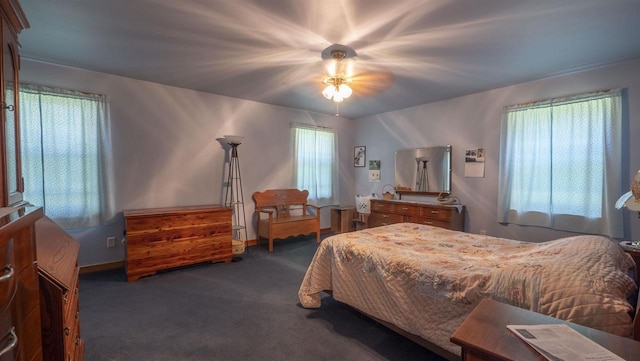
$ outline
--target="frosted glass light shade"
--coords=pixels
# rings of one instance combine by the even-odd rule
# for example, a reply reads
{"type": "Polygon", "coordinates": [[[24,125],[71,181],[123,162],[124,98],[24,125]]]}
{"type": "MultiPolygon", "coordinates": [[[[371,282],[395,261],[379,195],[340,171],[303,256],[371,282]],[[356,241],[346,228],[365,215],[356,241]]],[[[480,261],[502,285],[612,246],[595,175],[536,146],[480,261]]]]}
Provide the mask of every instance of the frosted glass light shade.
{"type": "Polygon", "coordinates": [[[352,89],[347,85],[343,83],[338,86],[331,84],[324,89],[322,93],[325,98],[332,100],[335,102],[341,102],[352,94],[352,89]]]}
{"type": "Polygon", "coordinates": [[[335,86],[331,85],[328,85],[323,91],[322,93],[324,97],[328,99],[332,99],[335,93],[336,93],[335,86]]]}
{"type": "Polygon", "coordinates": [[[343,98],[348,98],[352,93],[352,89],[346,84],[341,84],[339,87],[338,91],[343,98]]]}

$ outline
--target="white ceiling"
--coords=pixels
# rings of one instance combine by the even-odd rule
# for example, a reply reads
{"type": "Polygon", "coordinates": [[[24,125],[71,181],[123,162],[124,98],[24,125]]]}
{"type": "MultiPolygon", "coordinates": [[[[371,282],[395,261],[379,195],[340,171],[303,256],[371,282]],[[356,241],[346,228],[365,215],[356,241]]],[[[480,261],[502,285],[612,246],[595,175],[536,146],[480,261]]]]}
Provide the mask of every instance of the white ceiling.
{"type": "Polygon", "coordinates": [[[335,114],[335,104],[321,96],[323,72],[321,50],[334,43],[351,46],[357,53],[356,71],[363,73],[353,82],[354,94],[339,106],[341,116],[355,118],[366,116],[640,57],[640,0],[628,0],[286,0],[20,0],[31,27],[20,34],[22,57],[234,97],[328,114],[335,114]]]}

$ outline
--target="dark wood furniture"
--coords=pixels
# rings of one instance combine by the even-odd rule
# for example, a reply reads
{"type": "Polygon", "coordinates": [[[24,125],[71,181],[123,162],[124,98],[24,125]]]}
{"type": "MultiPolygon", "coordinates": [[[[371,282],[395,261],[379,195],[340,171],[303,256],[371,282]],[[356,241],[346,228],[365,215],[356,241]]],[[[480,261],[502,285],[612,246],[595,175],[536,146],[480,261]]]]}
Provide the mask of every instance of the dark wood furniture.
{"type": "Polygon", "coordinates": [[[2,33],[2,55],[0,62],[1,67],[0,76],[0,117],[2,126],[0,126],[0,147],[2,156],[0,158],[0,207],[16,205],[22,202],[23,182],[21,170],[20,147],[19,102],[19,49],[18,34],[24,29],[28,28],[29,24],[21,7],[17,0],[0,0],[0,18],[2,33]]]}
{"type": "Polygon", "coordinates": [[[204,205],[200,206],[191,206],[132,210],[124,210],[126,233],[126,270],[128,281],[134,281],[144,276],[151,275],[161,270],[203,262],[231,262],[233,254],[232,249],[232,208],[217,205],[204,205]]]}
{"type": "Polygon", "coordinates": [[[309,192],[306,190],[301,191],[297,189],[275,189],[262,192],[256,192],[252,195],[255,202],[255,210],[257,214],[257,243],[260,244],[260,239],[264,238],[268,239],[269,245],[269,252],[273,252],[273,239],[284,239],[292,236],[305,235],[316,233],[318,244],[320,241],[320,208],[310,204],[309,205],[307,200],[309,192]],[[308,214],[307,208],[315,208],[315,215],[308,214]]]}
{"type": "Polygon", "coordinates": [[[626,360],[640,360],[640,342],[568,322],[485,298],[480,303],[453,334],[450,341],[462,347],[462,361],[500,360],[535,361],[547,360],[506,328],[507,324],[552,324],[563,323],[568,325],[577,331],[626,360]]]}
{"type": "Polygon", "coordinates": [[[627,253],[632,256],[632,257],[638,268],[640,268],[640,247],[634,246],[632,246],[630,241],[623,241],[619,242],[620,247],[627,253]]]}
{"type": "Polygon", "coordinates": [[[371,213],[368,218],[368,226],[373,227],[404,222],[410,222],[440,227],[460,231],[464,231],[464,219],[465,207],[461,205],[461,211],[459,212],[456,206],[427,204],[417,202],[371,199],[371,213]]]}
{"type": "Polygon", "coordinates": [[[31,361],[42,360],[42,346],[39,291],[36,260],[35,222],[43,216],[42,208],[0,208],[0,266],[2,270],[0,274],[0,360],[20,360],[31,361]]]}
{"type": "Polygon", "coordinates": [[[80,332],[79,292],[78,283],[79,268],[77,263],[80,246],[78,242],[52,220],[45,216],[36,222],[35,229],[37,247],[42,329],[43,361],[58,361],[83,360],[84,350],[84,341],[81,337],[80,332]]]}

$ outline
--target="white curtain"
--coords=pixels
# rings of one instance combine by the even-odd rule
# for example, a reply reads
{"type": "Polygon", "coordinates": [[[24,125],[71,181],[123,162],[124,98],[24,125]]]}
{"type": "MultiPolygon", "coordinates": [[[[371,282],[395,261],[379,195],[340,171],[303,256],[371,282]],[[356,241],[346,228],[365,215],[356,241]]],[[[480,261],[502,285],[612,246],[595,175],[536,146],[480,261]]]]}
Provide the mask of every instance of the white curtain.
{"type": "Polygon", "coordinates": [[[292,128],[293,150],[292,148],[293,157],[294,181],[298,189],[309,191],[309,201],[319,206],[323,206],[335,204],[338,197],[337,160],[337,138],[334,129],[323,128],[300,124],[292,124],[292,128]]]}
{"type": "Polygon", "coordinates": [[[108,106],[106,96],[31,85],[21,85],[20,102],[21,150],[23,176],[25,180],[24,199],[32,204],[43,207],[46,214],[64,228],[68,229],[89,227],[104,224],[114,216],[112,205],[108,170],[110,169],[110,136],[108,106]]]}
{"type": "Polygon", "coordinates": [[[498,211],[498,222],[537,226],[567,231],[622,237],[622,219],[614,204],[622,192],[621,181],[621,147],[622,103],[621,90],[617,89],[505,108],[502,121],[498,211]]]}

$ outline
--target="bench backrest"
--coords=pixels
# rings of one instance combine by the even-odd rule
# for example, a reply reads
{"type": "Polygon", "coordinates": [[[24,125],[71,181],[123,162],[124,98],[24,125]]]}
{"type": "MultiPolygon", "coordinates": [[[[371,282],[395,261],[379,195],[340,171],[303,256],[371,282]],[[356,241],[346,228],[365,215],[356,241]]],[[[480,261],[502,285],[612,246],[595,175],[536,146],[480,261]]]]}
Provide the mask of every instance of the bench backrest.
{"type": "Polygon", "coordinates": [[[257,211],[266,208],[276,208],[276,217],[284,218],[291,216],[290,211],[292,205],[301,207],[303,216],[307,214],[306,208],[308,195],[310,193],[306,190],[290,189],[276,189],[272,190],[267,190],[263,192],[256,192],[252,195],[255,202],[257,211]]]}

